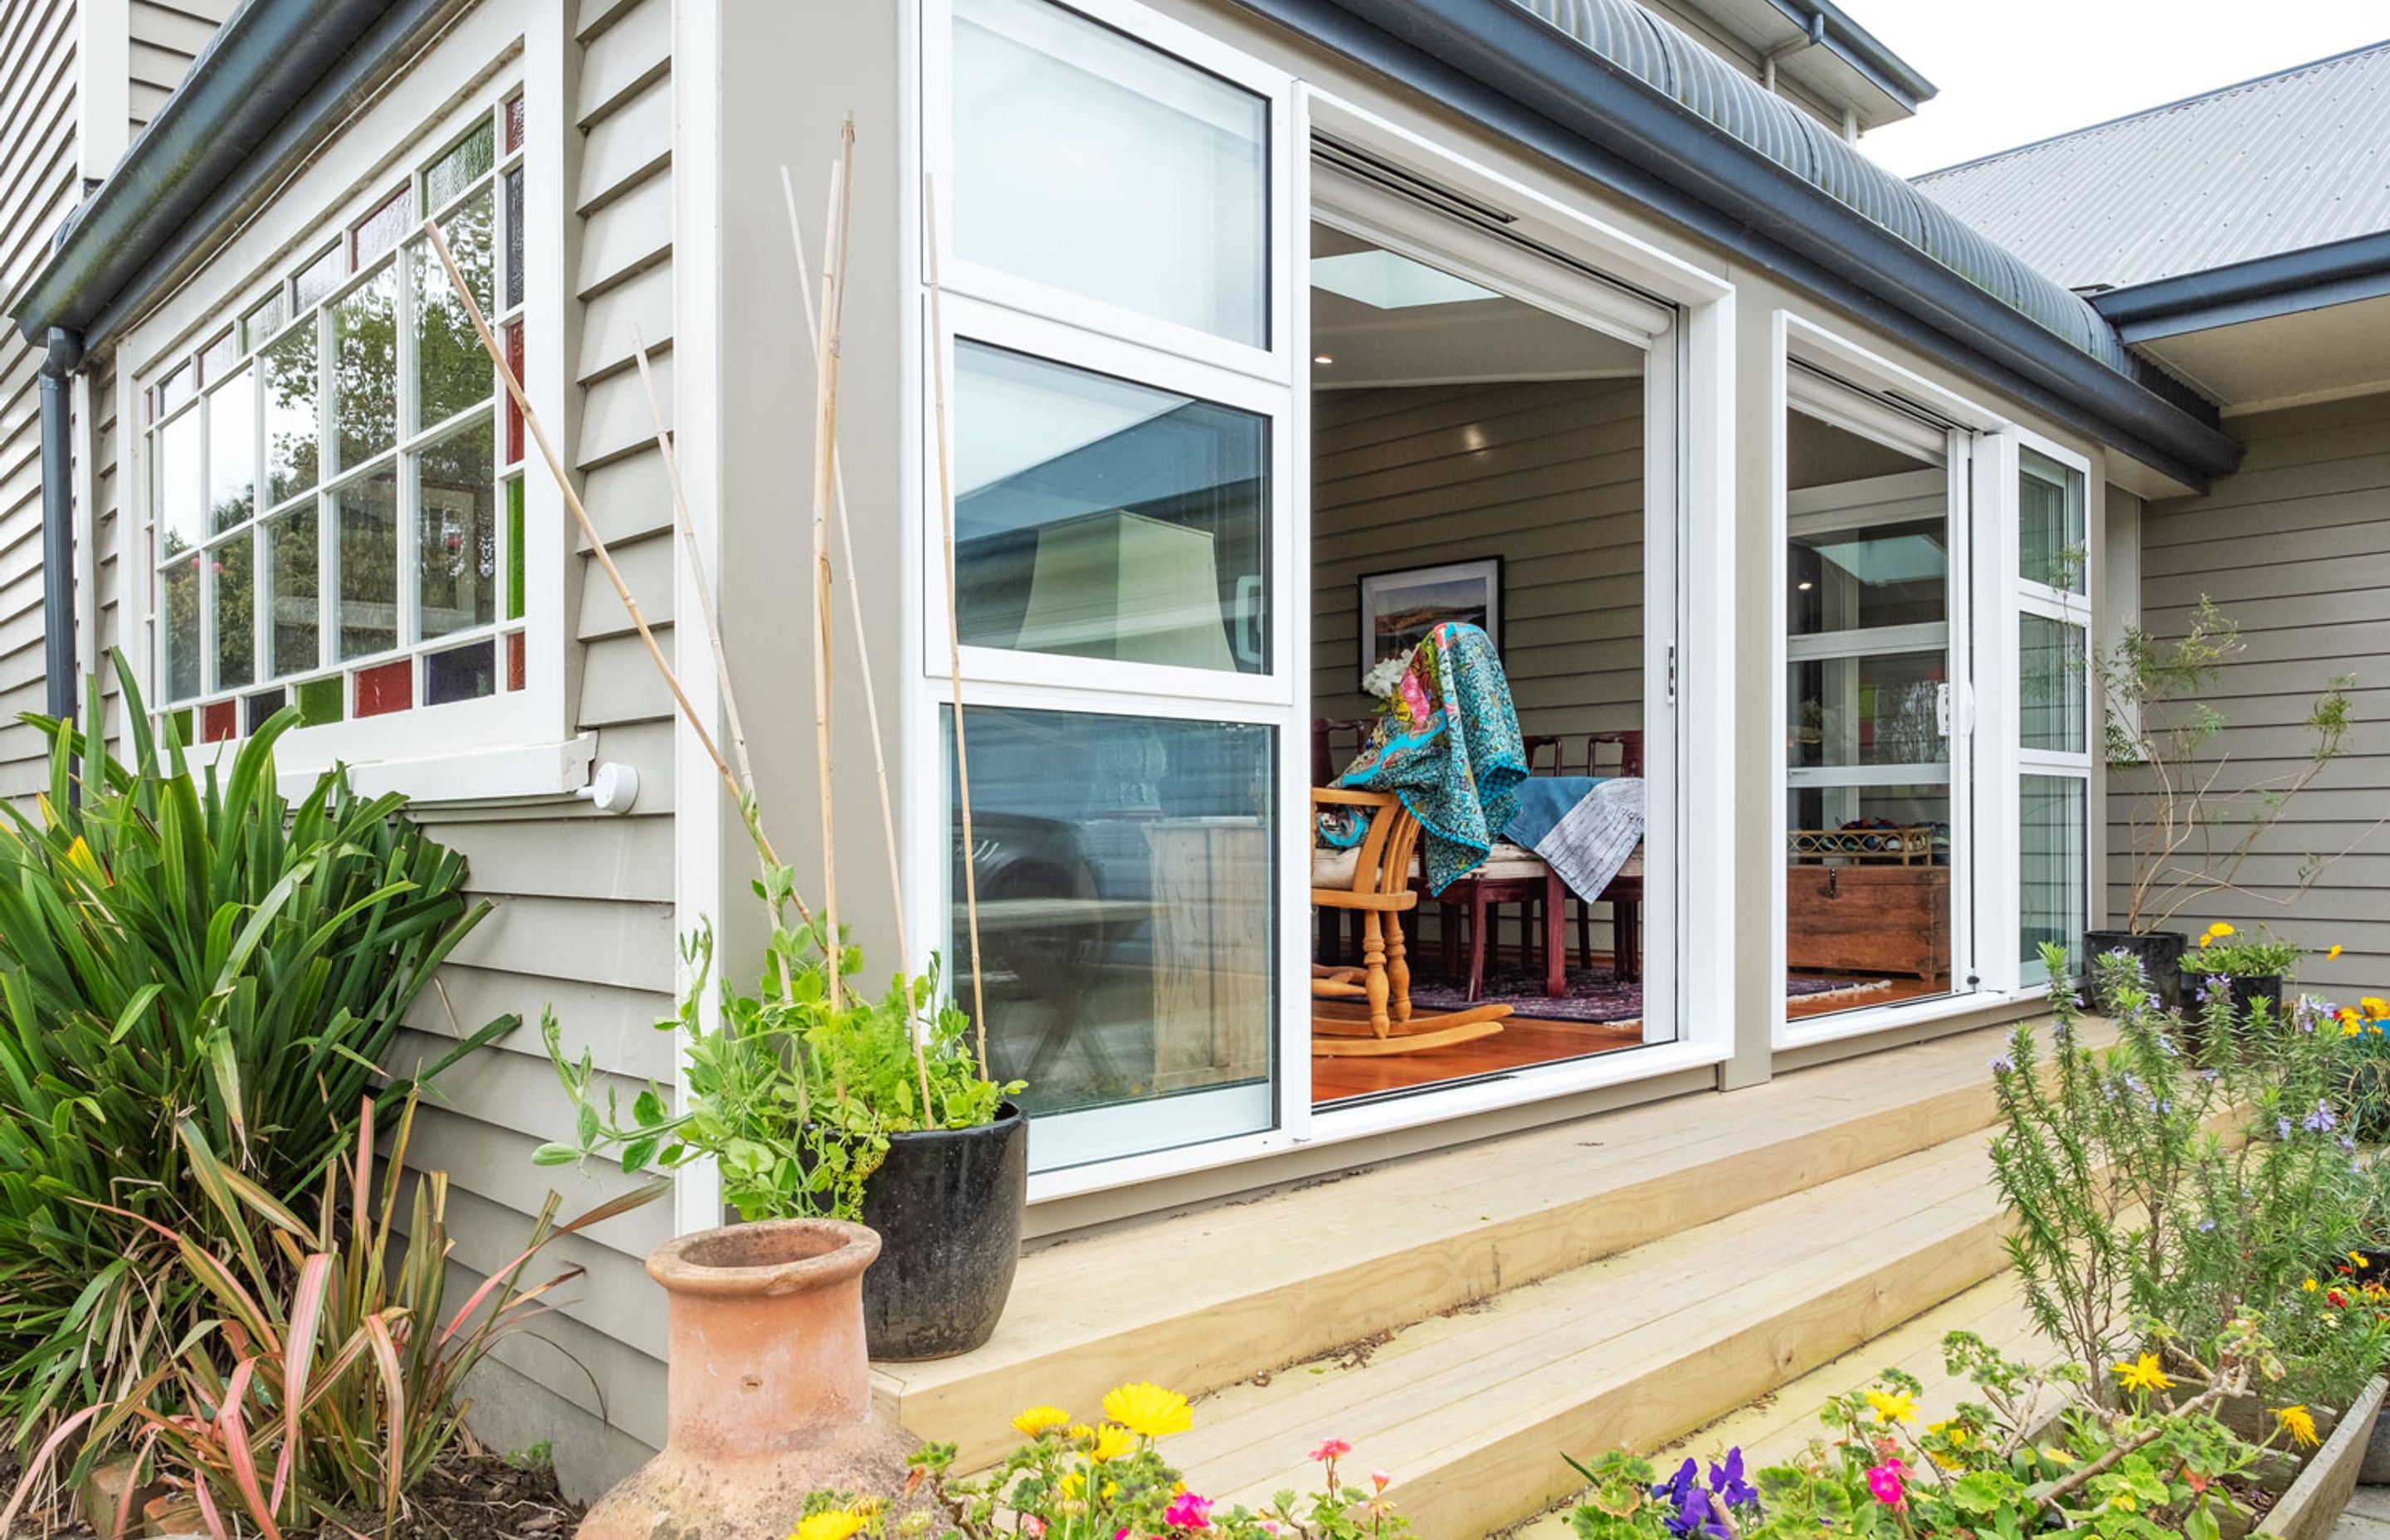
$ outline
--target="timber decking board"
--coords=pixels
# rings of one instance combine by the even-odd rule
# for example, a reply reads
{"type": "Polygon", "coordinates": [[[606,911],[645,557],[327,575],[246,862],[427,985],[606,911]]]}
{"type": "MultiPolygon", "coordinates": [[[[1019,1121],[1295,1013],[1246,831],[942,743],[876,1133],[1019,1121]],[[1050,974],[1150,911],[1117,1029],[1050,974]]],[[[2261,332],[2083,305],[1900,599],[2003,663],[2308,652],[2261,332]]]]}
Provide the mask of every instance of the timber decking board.
{"type": "Polygon", "coordinates": [[[964,1469],[1008,1445],[1009,1417],[1029,1401],[1049,1401],[1086,1413],[1112,1383],[1148,1378],[1193,1395],[1624,1252],[1881,1165],[1986,1128],[1995,1115],[1985,1064],[2000,1047],[2005,1029],[1990,1029],[1792,1073],[1760,1087],[1677,1098],[1521,1134],[1244,1202],[1062,1243],[1024,1258],[1007,1315],[992,1342],[975,1354],[931,1364],[880,1367],[881,1403],[919,1436],[960,1443],[964,1469]]]}

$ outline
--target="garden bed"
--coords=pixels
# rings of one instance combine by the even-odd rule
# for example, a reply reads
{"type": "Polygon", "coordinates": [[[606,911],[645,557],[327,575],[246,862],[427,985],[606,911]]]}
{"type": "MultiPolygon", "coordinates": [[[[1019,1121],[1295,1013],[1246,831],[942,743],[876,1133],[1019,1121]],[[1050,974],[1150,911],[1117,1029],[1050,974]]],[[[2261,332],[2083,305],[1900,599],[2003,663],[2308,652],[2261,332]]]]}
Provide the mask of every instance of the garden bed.
{"type": "Polygon", "coordinates": [[[2374,1428],[2390,1380],[2378,1376],[2367,1385],[2337,1426],[2254,1532],[2258,1536],[2279,1536],[2285,1540],[2319,1540],[2335,1525],[2356,1485],[2372,1439],[2374,1428]]]}
{"type": "MultiPolygon", "coordinates": [[[[408,1494],[407,1509],[386,1540],[568,1540],[579,1524],[584,1508],[561,1495],[552,1469],[544,1464],[518,1464],[494,1456],[456,1453],[437,1463],[408,1494]]],[[[63,1540],[93,1540],[95,1530],[80,1519],[59,1513],[53,1527],[42,1528],[44,1514],[29,1515],[24,1527],[63,1540]]],[[[315,1529],[285,1531],[286,1540],[351,1540],[353,1531],[328,1525],[315,1529]]],[[[379,1516],[360,1518],[356,1531],[374,1534],[379,1516]]],[[[204,1524],[194,1522],[188,1534],[204,1534],[204,1524]]]]}

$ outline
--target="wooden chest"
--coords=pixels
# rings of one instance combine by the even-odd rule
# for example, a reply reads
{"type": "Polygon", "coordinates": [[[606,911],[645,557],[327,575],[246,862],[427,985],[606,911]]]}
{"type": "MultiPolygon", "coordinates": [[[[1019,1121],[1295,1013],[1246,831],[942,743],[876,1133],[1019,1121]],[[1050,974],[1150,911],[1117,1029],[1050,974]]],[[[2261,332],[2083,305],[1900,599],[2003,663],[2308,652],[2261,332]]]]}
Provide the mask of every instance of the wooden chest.
{"type": "Polygon", "coordinates": [[[1787,957],[1789,969],[1850,973],[1899,974],[1931,982],[1947,972],[1949,921],[1949,868],[1940,865],[1790,865],[1787,877],[1787,957]]]}

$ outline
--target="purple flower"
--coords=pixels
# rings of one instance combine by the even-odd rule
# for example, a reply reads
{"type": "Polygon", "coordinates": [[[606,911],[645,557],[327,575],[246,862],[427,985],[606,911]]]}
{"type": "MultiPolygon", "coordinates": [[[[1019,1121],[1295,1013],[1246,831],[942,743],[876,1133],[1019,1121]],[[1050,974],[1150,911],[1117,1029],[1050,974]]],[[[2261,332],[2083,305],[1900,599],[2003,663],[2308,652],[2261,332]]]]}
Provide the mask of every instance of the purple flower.
{"type": "Polygon", "coordinates": [[[2319,1099],[2314,1111],[2304,1120],[2303,1125],[2308,1132],[2328,1133],[2337,1126],[2337,1120],[2327,1102],[2319,1099]]]}
{"type": "Polygon", "coordinates": [[[1989,1068],[1996,1073],[2011,1073],[2015,1068],[2013,1061],[2007,1055],[1997,1055],[1989,1060],[1989,1068]]]}
{"type": "Polygon", "coordinates": [[[2156,1039],[2157,1044],[2163,1053],[2169,1058],[2178,1057],[2179,1049],[2170,1036],[2161,1033],[2156,1039]]]}
{"type": "Polygon", "coordinates": [[[1757,1503],[1759,1497],[1758,1489],[1745,1479],[1743,1452],[1737,1446],[1728,1451],[1723,1463],[1712,1462],[1709,1467],[1710,1484],[1715,1495],[1730,1508],[1757,1503]]]}
{"type": "Polygon", "coordinates": [[[2278,1141],[2285,1142],[2291,1137],[2292,1125],[2287,1116],[2278,1117],[2278,1141]]]}
{"type": "Polygon", "coordinates": [[[2216,1221],[2211,1217],[2202,1221],[2198,1227],[2199,1232],[2203,1234],[2212,1233],[2217,1227],[2216,1221]]]}
{"type": "Polygon", "coordinates": [[[2208,1084],[2213,1084],[2219,1079],[2219,1072],[2212,1068],[2205,1068],[2197,1072],[2200,1079],[2208,1084]]]}

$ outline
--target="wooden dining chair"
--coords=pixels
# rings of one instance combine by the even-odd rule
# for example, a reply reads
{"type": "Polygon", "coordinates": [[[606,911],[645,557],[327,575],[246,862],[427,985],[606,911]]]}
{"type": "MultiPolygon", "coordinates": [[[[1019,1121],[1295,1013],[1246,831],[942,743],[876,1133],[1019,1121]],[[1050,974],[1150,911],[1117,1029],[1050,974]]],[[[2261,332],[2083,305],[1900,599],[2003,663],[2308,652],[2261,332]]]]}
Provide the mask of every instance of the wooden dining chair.
{"type": "MultiPolygon", "coordinates": [[[[1616,875],[1595,900],[1575,899],[1577,966],[1590,969],[1591,909],[1595,902],[1608,902],[1612,907],[1613,976],[1622,982],[1641,982],[1641,938],[1640,917],[1644,888],[1638,866],[1635,872],[1616,875]]],[[[1586,738],[1586,773],[1589,776],[1612,776],[1622,778],[1642,778],[1645,773],[1644,735],[1640,728],[1594,732],[1586,738]],[[1604,758],[1615,759],[1615,769],[1602,769],[1604,758]]]]}
{"type": "Polygon", "coordinates": [[[1311,793],[1314,816],[1330,808],[1359,809],[1368,814],[1368,828],[1356,853],[1351,873],[1323,879],[1316,870],[1311,902],[1324,912],[1352,912],[1362,919],[1362,960],[1357,967],[1314,966],[1313,1053],[1327,1057],[1359,1057],[1417,1052],[1497,1034],[1510,1006],[1481,1005],[1425,1018],[1414,1017],[1409,993],[1410,974],[1399,917],[1418,905],[1410,876],[1421,827],[1393,793],[1316,786],[1311,793]]]}

